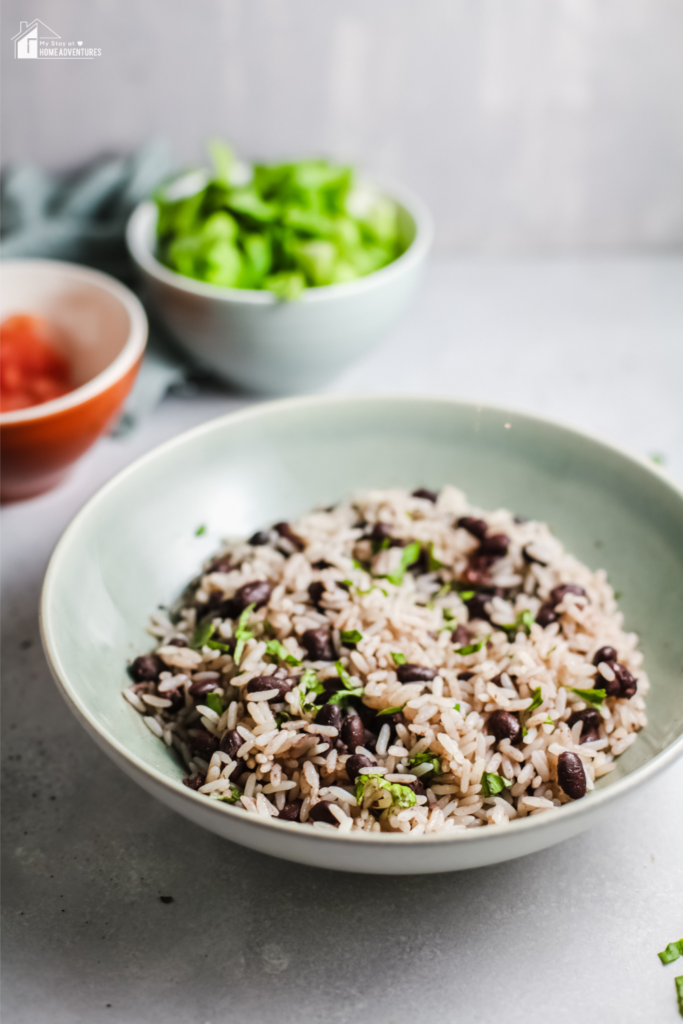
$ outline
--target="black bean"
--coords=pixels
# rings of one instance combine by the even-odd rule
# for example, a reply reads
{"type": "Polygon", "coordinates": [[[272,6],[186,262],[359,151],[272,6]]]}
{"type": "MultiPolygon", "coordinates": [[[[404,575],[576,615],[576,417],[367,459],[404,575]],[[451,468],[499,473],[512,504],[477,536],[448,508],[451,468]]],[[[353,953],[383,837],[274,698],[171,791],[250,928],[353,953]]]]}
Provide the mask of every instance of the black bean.
{"type": "Polygon", "coordinates": [[[620,682],[616,674],[616,664],[609,666],[615,671],[615,675],[613,679],[608,679],[600,673],[596,674],[594,684],[595,688],[604,690],[607,697],[619,697],[621,693],[621,687],[620,682]]]}
{"type": "Polygon", "coordinates": [[[257,531],[249,538],[248,543],[252,546],[262,546],[268,543],[270,539],[269,533],[265,531],[257,531]]]}
{"type": "Polygon", "coordinates": [[[190,737],[190,744],[192,751],[202,757],[205,761],[209,762],[213,754],[218,748],[218,739],[206,730],[201,730],[190,737]]]}
{"type": "Polygon", "coordinates": [[[503,533],[487,536],[482,540],[479,548],[477,554],[489,557],[498,558],[504,557],[507,553],[509,547],[510,541],[508,536],[503,533]]]}
{"type": "Polygon", "coordinates": [[[316,724],[328,726],[341,729],[342,719],[342,714],[341,709],[338,704],[325,703],[318,712],[315,720],[316,724]]]}
{"type": "Polygon", "coordinates": [[[263,692],[274,689],[278,691],[276,695],[268,699],[267,703],[278,702],[282,700],[285,694],[292,690],[292,682],[289,680],[276,675],[270,675],[268,676],[258,676],[251,679],[248,683],[246,689],[248,693],[263,692]]]}
{"type": "Polygon", "coordinates": [[[362,746],[373,755],[376,755],[377,736],[366,728],[364,730],[362,746]]]}
{"type": "Polygon", "coordinates": [[[232,759],[236,758],[237,753],[245,741],[241,735],[234,729],[225,733],[221,739],[220,744],[220,750],[232,759]]]}
{"type": "Polygon", "coordinates": [[[579,737],[579,743],[592,742],[599,739],[599,727],[602,720],[598,711],[594,709],[588,708],[581,711],[577,711],[571,714],[566,723],[570,729],[578,722],[582,723],[581,731],[579,737]]]}
{"type": "Polygon", "coordinates": [[[559,755],[557,772],[559,785],[566,795],[573,799],[578,799],[584,796],[586,792],[586,777],[583,765],[578,755],[568,750],[559,755]]]}
{"type": "Polygon", "coordinates": [[[312,568],[321,571],[328,568],[333,568],[332,564],[322,559],[312,564],[312,568]]]}
{"type": "Polygon", "coordinates": [[[253,604],[257,608],[266,604],[270,596],[272,586],[268,581],[258,580],[254,580],[245,584],[236,591],[233,599],[239,607],[240,612],[244,610],[249,606],[253,604]]]}
{"type": "Polygon", "coordinates": [[[216,680],[197,679],[199,680],[193,680],[189,688],[190,695],[195,698],[203,697],[207,694],[216,690],[218,683],[216,680]]]}
{"type": "Polygon", "coordinates": [[[469,644],[471,640],[471,635],[469,630],[463,624],[459,624],[451,635],[451,641],[460,646],[464,646],[469,644]]]}
{"type": "Polygon", "coordinates": [[[466,681],[474,677],[475,673],[466,671],[458,674],[457,679],[460,680],[466,681]]]}
{"type": "Polygon", "coordinates": [[[156,681],[160,673],[164,668],[164,665],[160,658],[155,655],[150,654],[137,657],[129,667],[128,671],[130,676],[137,682],[152,681],[156,681]]]}
{"type": "Polygon", "coordinates": [[[428,682],[434,679],[437,674],[437,670],[429,667],[411,663],[405,663],[397,666],[396,671],[398,679],[401,683],[418,682],[428,682]]]}
{"type": "Polygon", "coordinates": [[[180,689],[169,690],[160,695],[171,701],[171,706],[170,711],[176,711],[185,705],[184,691],[180,689]]]}
{"type": "Polygon", "coordinates": [[[547,603],[542,604],[536,617],[536,623],[544,629],[552,623],[557,621],[558,617],[552,604],[545,602],[547,603]]]}
{"type": "Polygon", "coordinates": [[[300,821],[300,813],[302,801],[296,800],[285,804],[282,810],[278,813],[278,818],[287,821],[300,821]]]}
{"type": "Polygon", "coordinates": [[[204,777],[198,774],[197,774],[190,777],[186,777],[182,780],[184,785],[193,790],[196,791],[202,786],[204,785],[204,777]]]}
{"type": "Polygon", "coordinates": [[[420,780],[416,778],[413,782],[407,784],[410,789],[418,796],[426,796],[426,789],[424,785],[420,780]]]}
{"type": "Polygon", "coordinates": [[[285,539],[298,551],[302,551],[306,548],[306,543],[299,535],[294,532],[289,523],[285,522],[282,522],[275,524],[274,528],[279,535],[285,539]]]}
{"type": "Polygon", "coordinates": [[[364,745],[365,729],[362,720],[358,714],[353,714],[346,717],[342,723],[340,733],[340,737],[343,743],[345,743],[351,753],[355,753],[356,747],[364,745]]]}
{"type": "Polygon", "coordinates": [[[614,664],[613,669],[619,683],[620,689],[619,697],[627,699],[631,697],[637,692],[637,681],[626,667],[621,664],[614,664]]]}
{"type": "Polygon", "coordinates": [[[309,659],[313,661],[336,661],[336,655],[332,641],[331,633],[328,627],[317,628],[306,630],[301,637],[302,646],[306,649],[309,659]]]}
{"type": "Polygon", "coordinates": [[[340,823],[330,809],[332,805],[330,801],[325,800],[321,800],[309,810],[309,818],[314,821],[327,823],[338,827],[340,823]]]}
{"type": "Polygon", "coordinates": [[[379,542],[392,537],[392,528],[387,524],[380,522],[374,523],[374,525],[369,535],[369,539],[379,542]]]}
{"type": "Polygon", "coordinates": [[[325,592],[325,585],[320,581],[315,581],[310,584],[308,588],[308,593],[310,598],[314,605],[318,606],[325,592]]]}
{"type": "Polygon", "coordinates": [[[218,556],[210,562],[207,572],[217,572],[228,573],[235,567],[232,563],[229,555],[225,555],[221,556],[218,556]]]}
{"type": "Polygon", "coordinates": [[[466,530],[478,539],[483,540],[488,530],[488,525],[484,520],[466,516],[458,519],[455,525],[466,530]]]}
{"type": "Polygon", "coordinates": [[[412,496],[418,498],[422,498],[434,503],[438,500],[438,493],[424,488],[419,488],[412,492],[412,496]]]}
{"type": "Polygon", "coordinates": [[[168,641],[169,645],[174,646],[180,648],[184,648],[188,646],[188,643],[186,639],[182,637],[176,637],[168,641]]]}
{"type": "Polygon", "coordinates": [[[593,665],[597,666],[602,662],[609,664],[617,661],[618,655],[616,650],[610,646],[602,646],[595,654],[593,658],[593,665]]]}
{"type": "Polygon", "coordinates": [[[558,606],[567,594],[572,594],[583,597],[587,596],[585,589],[578,584],[561,584],[552,589],[550,595],[549,602],[554,608],[558,606]]]}
{"type": "Polygon", "coordinates": [[[245,760],[241,758],[237,758],[234,768],[232,769],[228,778],[233,784],[237,783],[241,777],[247,770],[247,766],[245,760]]]}
{"type": "Polygon", "coordinates": [[[471,620],[478,619],[489,621],[489,615],[484,605],[490,600],[491,595],[483,593],[481,594],[476,594],[465,602],[471,620]]]}
{"type": "Polygon", "coordinates": [[[522,554],[524,562],[528,564],[537,564],[541,566],[546,566],[549,564],[547,562],[542,560],[529,552],[527,545],[522,550],[522,554]]]}
{"type": "Polygon", "coordinates": [[[522,728],[516,715],[510,712],[499,709],[492,712],[489,717],[487,725],[488,731],[494,735],[495,739],[499,742],[507,738],[513,744],[518,743],[522,738],[522,728]]]}
{"type": "Polygon", "coordinates": [[[365,755],[361,754],[354,754],[347,759],[345,766],[346,772],[350,781],[354,783],[356,779],[360,774],[360,769],[373,766],[373,761],[365,755]]]}

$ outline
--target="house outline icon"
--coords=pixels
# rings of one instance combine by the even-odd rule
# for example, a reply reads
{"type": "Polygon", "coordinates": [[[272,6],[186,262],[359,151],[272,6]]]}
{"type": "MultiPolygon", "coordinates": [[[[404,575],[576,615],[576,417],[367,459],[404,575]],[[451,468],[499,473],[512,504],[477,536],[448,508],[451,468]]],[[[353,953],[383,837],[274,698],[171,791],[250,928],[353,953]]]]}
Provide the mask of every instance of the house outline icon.
{"type": "Polygon", "coordinates": [[[20,31],[13,38],[15,53],[15,58],[22,59],[34,59],[39,57],[38,48],[40,39],[60,39],[62,38],[39,19],[35,19],[30,24],[26,22],[20,22],[20,31]]]}

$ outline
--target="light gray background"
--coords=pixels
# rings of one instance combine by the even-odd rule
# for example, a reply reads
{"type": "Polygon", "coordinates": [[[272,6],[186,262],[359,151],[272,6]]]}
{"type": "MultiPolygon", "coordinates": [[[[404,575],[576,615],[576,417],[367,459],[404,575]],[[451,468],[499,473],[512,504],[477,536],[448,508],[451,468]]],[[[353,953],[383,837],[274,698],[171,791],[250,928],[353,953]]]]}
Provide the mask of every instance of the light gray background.
{"type": "Polygon", "coordinates": [[[206,138],[221,133],[245,154],[270,158],[321,151],[400,179],[421,193],[438,216],[438,247],[445,252],[560,252],[630,248],[663,249],[683,243],[683,0],[238,0],[7,0],[3,6],[4,162],[31,157],[53,166],[68,166],[101,152],[128,148],[156,135],[168,139],[178,160],[201,159],[206,138]],[[63,38],[102,48],[102,56],[91,62],[13,60],[11,39],[22,20],[39,17],[63,38]]]}
{"type": "MultiPolygon", "coordinates": [[[[186,428],[243,405],[247,399],[206,390],[192,397],[167,399],[139,431],[121,439],[104,438],[85,456],[66,485],[49,495],[3,509],[4,641],[4,1024],[436,1024],[679,1024],[673,980],[683,962],[662,967],[655,953],[683,933],[683,763],[619,805],[612,818],[575,840],[524,859],[462,874],[401,879],[346,875],[300,867],[242,849],[199,829],[156,803],[107,760],[69,713],[50,678],[40,647],[36,614],[41,582],[51,550],[70,519],[97,488],[132,459],[186,428]],[[171,894],[176,902],[164,906],[158,896],[171,894]]],[[[512,403],[594,430],[640,453],[664,452],[678,480],[683,480],[680,397],[683,390],[683,258],[517,263],[491,261],[441,262],[433,267],[421,298],[392,339],[333,384],[333,391],[413,391],[512,403]]]]}

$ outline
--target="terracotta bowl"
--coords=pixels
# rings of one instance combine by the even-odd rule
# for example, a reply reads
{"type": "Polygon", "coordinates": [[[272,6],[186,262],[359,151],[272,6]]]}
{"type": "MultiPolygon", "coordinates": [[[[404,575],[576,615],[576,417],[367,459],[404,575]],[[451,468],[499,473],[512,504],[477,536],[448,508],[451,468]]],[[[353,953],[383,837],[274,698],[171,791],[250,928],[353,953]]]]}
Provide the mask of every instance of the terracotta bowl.
{"type": "Polygon", "coordinates": [[[44,317],[55,329],[55,344],[69,360],[77,387],[69,394],[36,406],[0,414],[1,482],[0,494],[2,501],[22,500],[51,489],[115,419],[135,380],[147,340],[148,326],[143,306],[127,288],[103,273],[61,261],[22,259],[2,262],[2,291],[0,299],[0,321],[14,314],[24,313],[44,317]]]}

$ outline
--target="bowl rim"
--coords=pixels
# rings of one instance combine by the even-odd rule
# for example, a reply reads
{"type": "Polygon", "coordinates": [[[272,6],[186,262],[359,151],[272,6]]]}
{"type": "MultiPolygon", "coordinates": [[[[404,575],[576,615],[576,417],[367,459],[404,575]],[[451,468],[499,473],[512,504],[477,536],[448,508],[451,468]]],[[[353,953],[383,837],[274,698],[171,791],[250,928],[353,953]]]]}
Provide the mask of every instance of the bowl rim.
{"type": "Polygon", "coordinates": [[[140,301],[128,287],[106,273],[82,265],[60,260],[21,257],[1,261],[0,272],[19,269],[29,273],[35,270],[65,274],[68,278],[88,283],[106,292],[120,303],[128,315],[129,326],[127,338],[121,351],[101,372],[77,388],[58,398],[23,409],[0,413],[0,427],[20,424],[40,420],[78,406],[107,390],[130,370],[144,351],[148,336],[148,323],[145,311],[140,301]]]}
{"type": "MultiPolygon", "coordinates": [[[[374,395],[321,395],[299,396],[260,403],[212,419],[172,438],[146,453],[119,472],[98,491],[76,515],[62,535],[50,559],[42,587],[39,616],[42,643],[50,671],[65,700],[75,714],[101,742],[102,748],[112,747],[130,767],[132,776],[139,772],[149,777],[150,783],[168,787],[175,796],[191,802],[187,807],[204,808],[204,815],[228,815],[244,822],[245,812],[226,804],[208,800],[144,761],[108,732],[83,705],[58,657],[51,634],[50,607],[62,559],[68,555],[68,547],[79,534],[81,524],[101,502],[125,480],[161,454],[229,424],[275,414],[281,411],[311,408],[330,403],[425,403],[464,408],[475,414],[483,411],[495,413],[507,420],[512,417],[522,418],[536,427],[551,426],[616,455],[661,481],[683,504],[683,487],[661,468],[643,457],[588,431],[577,428],[559,419],[525,411],[514,407],[442,396],[393,393],[374,395]]],[[[467,830],[462,833],[436,833],[412,837],[403,834],[354,832],[350,834],[307,826],[302,833],[302,824],[248,814],[249,824],[257,827],[283,829],[295,836],[321,842],[361,842],[410,848],[433,843],[490,843],[510,834],[551,828],[560,821],[579,821],[640,787],[683,755],[683,733],[648,761],[623,778],[618,779],[602,789],[592,791],[588,800],[579,800],[524,819],[510,821],[504,829],[486,828],[467,830]]]]}
{"type": "MultiPolygon", "coordinates": [[[[365,276],[349,282],[306,288],[294,305],[298,306],[335,300],[375,289],[407,272],[424,258],[432,244],[434,233],[433,219],[426,204],[409,189],[373,175],[362,179],[402,206],[412,219],[415,229],[414,238],[406,250],[390,264],[365,276]]],[[[125,233],[128,250],[137,267],[161,283],[192,295],[231,304],[258,306],[270,306],[283,304],[276,296],[264,290],[232,288],[198,281],[173,271],[158,260],[147,240],[151,221],[156,210],[153,199],[145,199],[134,209],[127,223],[125,233]]],[[[178,176],[179,181],[193,172],[178,176]]]]}

